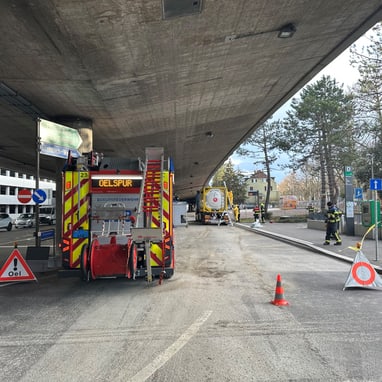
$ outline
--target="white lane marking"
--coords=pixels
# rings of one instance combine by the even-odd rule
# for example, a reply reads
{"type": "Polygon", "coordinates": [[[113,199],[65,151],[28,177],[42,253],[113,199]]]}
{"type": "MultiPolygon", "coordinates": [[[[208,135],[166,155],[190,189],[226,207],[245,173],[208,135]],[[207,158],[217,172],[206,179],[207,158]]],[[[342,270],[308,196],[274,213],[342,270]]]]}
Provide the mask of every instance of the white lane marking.
{"type": "Polygon", "coordinates": [[[22,281],[14,281],[16,282],[2,283],[1,282],[0,287],[4,287],[16,284],[22,283],[22,281]]]}
{"type": "Polygon", "coordinates": [[[197,333],[200,328],[209,317],[212,313],[212,311],[205,311],[179,338],[162,353],[149,364],[127,381],[132,382],[144,382],[161,367],[181,349],[186,345],[193,336],[197,333]]]}

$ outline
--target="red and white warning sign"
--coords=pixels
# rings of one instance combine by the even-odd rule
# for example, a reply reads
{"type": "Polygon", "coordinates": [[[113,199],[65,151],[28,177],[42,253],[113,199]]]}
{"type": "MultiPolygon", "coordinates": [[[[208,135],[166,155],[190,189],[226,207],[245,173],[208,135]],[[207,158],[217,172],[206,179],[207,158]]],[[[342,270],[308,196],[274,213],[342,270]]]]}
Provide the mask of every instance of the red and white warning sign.
{"type": "Polygon", "coordinates": [[[31,201],[32,197],[31,191],[28,189],[22,189],[20,190],[19,191],[17,197],[19,201],[19,202],[23,203],[27,203],[31,201]]]}
{"type": "Polygon", "coordinates": [[[36,278],[26,261],[22,256],[18,249],[14,249],[11,254],[6,261],[0,271],[0,282],[25,281],[36,280],[36,278]]]}
{"type": "Polygon", "coordinates": [[[361,252],[363,251],[358,251],[355,257],[350,271],[347,280],[343,289],[350,287],[361,287],[371,289],[382,289],[382,280],[373,267],[370,263],[366,256],[361,252]]]}

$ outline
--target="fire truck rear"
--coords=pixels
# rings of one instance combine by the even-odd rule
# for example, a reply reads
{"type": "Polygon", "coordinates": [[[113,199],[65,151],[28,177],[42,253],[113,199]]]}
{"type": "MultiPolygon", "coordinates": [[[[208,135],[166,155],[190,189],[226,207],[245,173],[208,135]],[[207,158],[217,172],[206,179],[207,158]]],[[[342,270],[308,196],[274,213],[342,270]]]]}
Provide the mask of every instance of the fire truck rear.
{"type": "Polygon", "coordinates": [[[146,161],[136,160],[110,159],[107,168],[101,169],[101,159],[92,153],[86,158],[80,158],[76,161],[70,160],[63,173],[63,203],[62,240],[61,244],[63,267],[67,269],[79,269],[84,280],[88,281],[99,278],[122,277],[131,278],[144,277],[151,282],[156,276],[161,279],[171,277],[174,272],[175,262],[172,214],[172,198],[173,176],[171,160],[164,160],[163,148],[150,147],[146,149],[146,161]]]}

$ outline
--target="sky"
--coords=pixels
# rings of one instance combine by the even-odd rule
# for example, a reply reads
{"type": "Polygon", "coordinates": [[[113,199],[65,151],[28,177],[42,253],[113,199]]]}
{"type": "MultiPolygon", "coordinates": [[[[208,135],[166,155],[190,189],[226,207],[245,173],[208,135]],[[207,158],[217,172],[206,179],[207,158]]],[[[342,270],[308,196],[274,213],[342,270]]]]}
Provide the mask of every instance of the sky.
{"type": "MultiPolygon", "coordinates": [[[[343,84],[345,90],[355,84],[359,76],[358,70],[350,65],[350,49],[347,49],[312,79],[308,84],[311,84],[317,81],[324,75],[329,75],[337,81],[340,85],[343,84]]],[[[254,160],[253,158],[246,158],[233,154],[230,158],[235,168],[243,172],[249,171],[248,172],[252,173],[256,170],[263,169],[253,164],[254,160]]],[[[288,161],[288,158],[286,154],[282,154],[278,160],[272,166],[271,176],[275,178],[276,183],[279,183],[288,175],[289,171],[279,169],[279,165],[288,161]]],[[[284,118],[289,107],[291,99],[286,103],[273,115],[273,119],[276,120],[284,118]]],[[[357,47],[360,47],[369,43],[366,36],[371,32],[369,31],[356,42],[357,47]]]]}

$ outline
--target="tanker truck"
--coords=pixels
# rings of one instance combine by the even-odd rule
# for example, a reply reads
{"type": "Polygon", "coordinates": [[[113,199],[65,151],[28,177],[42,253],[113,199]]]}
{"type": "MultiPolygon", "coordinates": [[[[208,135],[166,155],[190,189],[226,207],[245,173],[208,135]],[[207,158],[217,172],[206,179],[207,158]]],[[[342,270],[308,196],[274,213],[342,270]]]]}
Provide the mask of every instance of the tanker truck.
{"type": "Polygon", "coordinates": [[[228,192],[226,187],[205,187],[200,191],[198,191],[196,198],[196,209],[195,220],[200,223],[205,224],[212,224],[229,223],[229,217],[227,209],[228,199],[228,192]]]}

